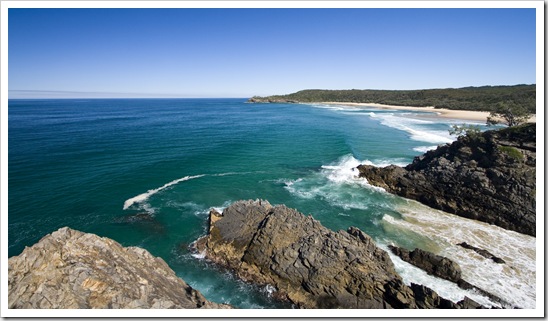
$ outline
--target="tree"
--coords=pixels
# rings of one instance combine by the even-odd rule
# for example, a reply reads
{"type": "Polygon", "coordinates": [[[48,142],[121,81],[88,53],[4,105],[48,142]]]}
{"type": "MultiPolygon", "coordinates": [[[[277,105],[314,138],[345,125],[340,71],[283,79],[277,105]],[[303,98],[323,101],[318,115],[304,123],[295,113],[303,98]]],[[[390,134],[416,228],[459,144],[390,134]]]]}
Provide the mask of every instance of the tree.
{"type": "Polygon", "coordinates": [[[481,129],[479,126],[475,125],[466,124],[463,124],[459,125],[452,125],[450,131],[449,129],[449,134],[457,136],[457,137],[466,136],[473,138],[475,138],[479,137],[481,133],[481,129]]]}
{"type": "Polygon", "coordinates": [[[487,120],[487,125],[494,125],[498,124],[502,121],[506,123],[510,127],[515,126],[521,124],[525,122],[530,118],[532,114],[525,106],[512,102],[507,101],[498,103],[494,110],[490,112],[490,114],[487,120]]]}

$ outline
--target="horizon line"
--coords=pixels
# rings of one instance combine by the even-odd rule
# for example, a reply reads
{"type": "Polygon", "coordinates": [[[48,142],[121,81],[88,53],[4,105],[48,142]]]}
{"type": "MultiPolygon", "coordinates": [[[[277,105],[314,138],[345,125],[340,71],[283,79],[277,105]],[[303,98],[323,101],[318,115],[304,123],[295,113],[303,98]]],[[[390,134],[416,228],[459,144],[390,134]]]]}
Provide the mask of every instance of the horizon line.
{"type": "MultiPolygon", "coordinates": [[[[169,93],[162,94],[156,93],[115,92],[79,91],[55,90],[10,89],[8,90],[8,99],[135,99],[139,98],[146,99],[202,99],[229,98],[249,98],[259,96],[265,97],[272,96],[289,95],[287,94],[280,94],[262,95],[258,94],[248,95],[229,95],[225,96],[219,95],[189,95],[169,93]],[[26,97],[11,97],[10,93],[16,94],[31,94],[68,95],[75,95],[80,94],[84,96],[63,97],[50,97],[46,96],[26,97]],[[86,95],[94,95],[94,97],[85,96],[86,95]]],[[[454,89],[488,87],[500,87],[523,86],[529,86],[536,85],[536,83],[527,84],[521,83],[511,85],[474,85],[458,87],[438,87],[414,89],[358,89],[354,88],[348,89],[325,89],[315,88],[299,89],[293,93],[306,90],[367,90],[390,91],[416,91],[423,90],[446,89],[454,89]]]]}
{"type": "Polygon", "coordinates": [[[170,93],[146,93],[124,92],[110,92],[88,91],[47,90],[15,89],[8,90],[8,99],[105,99],[118,98],[122,99],[137,98],[184,98],[244,98],[249,95],[236,96],[232,95],[223,96],[219,95],[190,95],[170,93]],[[23,96],[21,97],[10,97],[12,96],[23,96]],[[23,97],[28,95],[30,97],[23,97]]]}

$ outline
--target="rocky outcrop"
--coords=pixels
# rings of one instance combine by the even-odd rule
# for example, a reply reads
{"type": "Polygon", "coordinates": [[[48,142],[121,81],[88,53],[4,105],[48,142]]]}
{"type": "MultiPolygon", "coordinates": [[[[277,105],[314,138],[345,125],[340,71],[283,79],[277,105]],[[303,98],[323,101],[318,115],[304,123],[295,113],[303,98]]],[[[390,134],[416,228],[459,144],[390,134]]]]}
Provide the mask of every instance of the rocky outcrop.
{"type": "Polygon", "coordinates": [[[495,131],[489,131],[473,136],[463,136],[451,144],[440,147],[421,156],[415,158],[413,162],[404,168],[392,165],[382,168],[366,165],[357,166],[361,177],[366,178],[370,184],[384,188],[388,192],[419,201],[428,206],[461,216],[497,225],[503,228],[534,236],[536,235],[536,168],[536,124],[526,124],[495,131]]]}
{"type": "MultiPolygon", "coordinates": [[[[462,279],[462,272],[460,266],[455,262],[445,257],[434,254],[417,248],[412,251],[389,245],[390,250],[404,261],[409,263],[423,270],[429,274],[455,283],[461,288],[467,290],[472,290],[484,296],[489,298],[492,302],[496,302],[506,307],[511,307],[512,305],[506,301],[462,279]]],[[[427,290],[417,288],[412,286],[414,292],[418,295],[418,299],[429,293],[430,289],[426,288],[427,290]]],[[[466,297],[467,300],[458,303],[468,307],[472,308],[479,305],[466,297]]],[[[422,300],[438,302],[438,298],[432,297],[422,300]]],[[[439,304],[444,306],[444,301],[440,299],[439,304]]]]}
{"type": "Polygon", "coordinates": [[[496,256],[484,249],[478,248],[474,246],[470,245],[465,242],[461,242],[463,243],[456,244],[464,248],[473,250],[474,251],[484,257],[492,260],[496,263],[500,264],[504,264],[505,262],[503,259],[496,256]]]}
{"type": "Polygon", "coordinates": [[[92,234],[88,234],[65,227],[44,237],[36,244],[24,250],[20,255],[8,259],[8,308],[33,309],[37,308],[58,309],[95,308],[229,308],[229,306],[210,302],[199,292],[188,285],[174,273],[162,259],[153,256],[146,250],[136,247],[123,247],[115,241],[92,234]]]}
{"type": "Polygon", "coordinates": [[[389,249],[396,255],[400,257],[404,261],[414,265],[425,271],[429,274],[454,282],[458,282],[462,276],[462,272],[460,266],[455,262],[447,258],[417,248],[413,251],[409,251],[405,249],[389,245],[389,249]]]}
{"type": "Polygon", "coordinates": [[[263,97],[255,96],[250,98],[245,102],[250,103],[298,103],[298,101],[275,96],[263,97]]]}
{"type": "Polygon", "coordinates": [[[202,252],[208,259],[231,269],[242,279],[263,285],[271,285],[276,289],[274,296],[279,299],[287,300],[302,308],[436,308],[445,307],[460,308],[464,306],[440,298],[431,290],[416,286],[417,291],[403,283],[387,253],[376,246],[373,240],[359,229],[352,227],[345,231],[334,232],[324,227],[317,221],[283,205],[273,206],[266,201],[239,201],[226,208],[222,214],[212,210],[210,214],[209,234],[196,242],[195,246],[196,250],[202,252]]]}

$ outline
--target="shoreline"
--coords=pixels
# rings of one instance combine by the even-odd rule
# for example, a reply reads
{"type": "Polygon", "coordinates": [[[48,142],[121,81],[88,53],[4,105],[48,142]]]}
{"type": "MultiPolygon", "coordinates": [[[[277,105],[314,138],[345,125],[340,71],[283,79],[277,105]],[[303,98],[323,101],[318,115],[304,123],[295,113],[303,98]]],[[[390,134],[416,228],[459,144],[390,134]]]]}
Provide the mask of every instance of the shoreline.
{"type": "MultiPolygon", "coordinates": [[[[436,108],[432,106],[424,107],[403,106],[391,105],[387,105],[375,103],[362,103],[340,102],[317,102],[323,104],[349,106],[357,108],[370,107],[387,110],[398,110],[421,111],[431,112],[435,116],[443,118],[455,119],[486,122],[490,112],[482,111],[457,110],[441,108],[436,108]]],[[[529,118],[528,122],[532,123],[536,123],[536,115],[534,115],[529,118]]]]}

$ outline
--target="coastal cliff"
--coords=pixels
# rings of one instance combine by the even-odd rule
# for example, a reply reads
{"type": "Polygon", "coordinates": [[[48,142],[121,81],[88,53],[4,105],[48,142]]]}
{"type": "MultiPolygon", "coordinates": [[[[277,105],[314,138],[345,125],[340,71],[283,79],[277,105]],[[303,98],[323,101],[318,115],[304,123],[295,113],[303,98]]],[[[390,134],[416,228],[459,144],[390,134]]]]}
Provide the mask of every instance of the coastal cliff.
{"type": "Polygon", "coordinates": [[[177,276],[162,259],[151,255],[148,251],[137,247],[123,247],[115,241],[92,234],[88,234],[65,227],[58,230],[44,237],[36,244],[25,249],[20,255],[12,257],[8,260],[8,308],[34,309],[38,308],[55,309],[98,308],[158,308],[162,309],[175,308],[231,308],[230,306],[211,302],[205,299],[203,295],[177,276]]]}
{"type": "Polygon", "coordinates": [[[388,192],[404,197],[416,200],[431,207],[464,217],[485,222],[532,236],[536,235],[536,124],[526,124],[519,126],[489,131],[474,135],[461,136],[451,144],[440,147],[414,159],[412,163],[404,167],[392,165],[382,168],[366,165],[358,166],[359,176],[367,179],[370,184],[384,188],[388,192]]]}
{"type": "Polygon", "coordinates": [[[275,298],[289,301],[301,308],[480,308],[480,305],[468,298],[455,303],[438,296],[435,292],[425,286],[414,284],[408,286],[404,284],[387,253],[378,247],[370,237],[355,227],[351,227],[346,231],[334,232],[324,227],[317,221],[283,205],[274,206],[263,200],[235,202],[221,213],[211,210],[209,220],[209,233],[195,242],[195,250],[205,255],[207,259],[233,270],[239,277],[247,281],[272,287],[275,298]]]}

